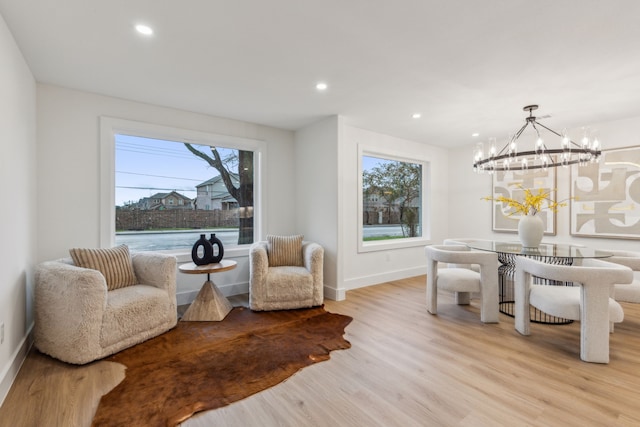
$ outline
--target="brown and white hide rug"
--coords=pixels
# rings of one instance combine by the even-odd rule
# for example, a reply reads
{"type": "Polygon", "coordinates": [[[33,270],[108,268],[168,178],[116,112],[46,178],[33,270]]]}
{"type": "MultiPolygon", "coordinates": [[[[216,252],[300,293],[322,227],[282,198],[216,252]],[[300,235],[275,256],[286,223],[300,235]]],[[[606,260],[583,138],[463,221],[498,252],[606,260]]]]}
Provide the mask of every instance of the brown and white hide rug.
{"type": "Polygon", "coordinates": [[[221,322],[179,322],[175,328],[159,336],[109,357],[103,360],[120,363],[126,366],[125,380],[101,398],[92,426],[174,426],[198,412],[222,407],[280,383],[304,367],[329,359],[330,351],[349,348],[350,344],[343,336],[345,328],[351,321],[351,317],[327,312],[321,307],[306,309],[266,312],[255,312],[243,307],[237,307],[221,322]]]}

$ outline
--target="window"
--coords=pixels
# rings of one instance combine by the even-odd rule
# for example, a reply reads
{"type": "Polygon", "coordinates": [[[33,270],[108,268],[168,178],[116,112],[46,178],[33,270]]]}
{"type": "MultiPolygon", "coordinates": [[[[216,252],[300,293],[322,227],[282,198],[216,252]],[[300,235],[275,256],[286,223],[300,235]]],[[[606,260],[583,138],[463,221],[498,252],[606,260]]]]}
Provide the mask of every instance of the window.
{"type": "Polygon", "coordinates": [[[102,165],[111,175],[111,181],[104,172],[105,181],[112,183],[112,187],[104,191],[109,195],[101,197],[101,211],[111,211],[101,219],[103,246],[126,244],[133,250],[156,250],[189,252],[200,234],[215,233],[227,250],[253,243],[256,230],[259,211],[259,188],[254,187],[255,175],[259,172],[260,142],[238,138],[218,136],[106,118],[101,118],[103,136],[102,165]]]}
{"type": "Polygon", "coordinates": [[[385,250],[390,248],[412,246],[425,243],[426,191],[427,162],[419,160],[410,160],[392,155],[360,150],[360,175],[361,189],[359,210],[361,220],[359,238],[359,251],[385,250]]]}

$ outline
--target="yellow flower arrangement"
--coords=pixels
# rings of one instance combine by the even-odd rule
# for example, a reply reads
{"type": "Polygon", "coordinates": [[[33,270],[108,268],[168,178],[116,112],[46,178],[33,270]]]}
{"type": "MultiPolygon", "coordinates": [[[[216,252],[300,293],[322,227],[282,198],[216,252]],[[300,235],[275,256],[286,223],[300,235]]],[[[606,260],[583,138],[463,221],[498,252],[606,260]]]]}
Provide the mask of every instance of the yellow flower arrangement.
{"type": "Polygon", "coordinates": [[[503,196],[493,197],[484,197],[483,200],[500,202],[506,204],[512,211],[506,215],[511,216],[515,214],[526,215],[534,215],[539,211],[546,208],[556,213],[560,207],[564,207],[568,204],[564,201],[558,202],[551,199],[550,195],[553,190],[547,191],[541,188],[536,191],[528,188],[524,188],[520,185],[517,186],[524,191],[524,198],[522,201],[503,196]]]}

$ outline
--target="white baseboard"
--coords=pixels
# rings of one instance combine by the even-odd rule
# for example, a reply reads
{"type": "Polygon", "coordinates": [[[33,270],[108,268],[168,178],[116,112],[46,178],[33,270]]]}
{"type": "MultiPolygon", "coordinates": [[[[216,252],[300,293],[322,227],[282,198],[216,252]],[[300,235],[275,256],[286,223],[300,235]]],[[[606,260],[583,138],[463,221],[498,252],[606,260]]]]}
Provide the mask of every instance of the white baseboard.
{"type": "MultiPolygon", "coordinates": [[[[240,295],[249,293],[249,286],[248,282],[232,284],[218,286],[222,293],[226,296],[240,295]]],[[[345,300],[346,296],[346,289],[337,289],[329,287],[325,285],[323,290],[325,298],[337,301],[345,300]]],[[[178,292],[176,296],[177,300],[177,305],[182,305],[191,304],[195,299],[199,291],[200,290],[190,290],[188,291],[178,292]]]]}
{"type": "Polygon", "coordinates": [[[426,265],[424,266],[400,270],[390,271],[378,274],[367,276],[363,276],[343,281],[345,290],[350,290],[387,282],[395,280],[399,280],[426,274],[426,265]]]}
{"type": "Polygon", "coordinates": [[[323,289],[324,294],[324,298],[336,301],[341,301],[346,299],[346,289],[342,288],[340,289],[329,287],[325,285],[323,289]]]}
{"type": "Polygon", "coordinates": [[[8,363],[0,373],[0,406],[2,405],[11,388],[16,377],[24,361],[33,342],[32,334],[33,324],[32,324],[28,331],[26,336],[22,339],[18,347],[11,356],[10,363],[8,363]]]}
{"type": "MultiPolygon", "coordinates": [[[[399,280],[420,275],[426,274],[426,266],[422,266],[408,269],[391,271],[368,276],[363,276],[344,281],[344,287],[340,288],[335,288],[325,285],[323,290],[325,298],[337,301],[341,301],[346,299],[346,292],[350,290],[382,283],[395,280],[399,280]]],[[[222,293],[226,296],[245,294],[249,292],[249,286],[248,282],[223,285],[218,286],[222,293]]],[[[177,305],[191,304],[196,297],[200,289],[180,292],[177,293],[177,305]]]]}

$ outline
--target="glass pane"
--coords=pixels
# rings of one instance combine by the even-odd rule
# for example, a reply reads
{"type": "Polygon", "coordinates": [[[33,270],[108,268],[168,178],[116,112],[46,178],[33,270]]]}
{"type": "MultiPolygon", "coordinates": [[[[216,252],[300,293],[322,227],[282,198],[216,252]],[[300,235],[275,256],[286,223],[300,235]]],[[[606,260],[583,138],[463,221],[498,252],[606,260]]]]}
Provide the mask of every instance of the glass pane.
{"type": "Polygon", "coordinates": [[[221,147],[214,147],[118,134],[116,138],[115,173],[116,244],[126,244],[133,250],[160,250],[191,249],[200,234],[215,233],[225,247],[253,243],[253,152],[221,147]]]}
{"type": "Polygon", "coordinates": [[[363,203],[363,241],[368,241],[398,239],[418,237],[422,236],[422,164],[368,156],[362,156],[363,173],[362,179],[363,203]]]}

